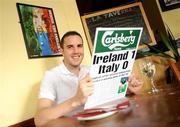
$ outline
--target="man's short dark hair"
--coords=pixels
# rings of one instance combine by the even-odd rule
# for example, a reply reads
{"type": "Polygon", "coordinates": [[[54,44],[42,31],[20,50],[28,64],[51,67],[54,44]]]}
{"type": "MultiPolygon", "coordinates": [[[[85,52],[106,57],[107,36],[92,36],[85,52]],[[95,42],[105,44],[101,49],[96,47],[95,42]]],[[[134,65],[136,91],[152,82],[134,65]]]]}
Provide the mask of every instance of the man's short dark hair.
{"type": "Polygon", "coordinates": [[[64,44],[64,39],[69,36],[77,35],[77,36],[81,37],[82,40],[82,37],[78,32],[74,31],[69,31],[65,33],[61,39],[60,44],[61,48],[63,48],[64,44]]]}

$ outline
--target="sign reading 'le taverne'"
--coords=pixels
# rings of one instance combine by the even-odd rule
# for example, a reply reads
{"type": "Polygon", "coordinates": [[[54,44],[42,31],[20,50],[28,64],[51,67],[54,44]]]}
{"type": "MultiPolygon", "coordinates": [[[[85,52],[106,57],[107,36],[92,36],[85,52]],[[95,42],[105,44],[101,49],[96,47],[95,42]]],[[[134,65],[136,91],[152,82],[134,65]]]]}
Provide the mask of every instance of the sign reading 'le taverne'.
{"type": "Polygon", "coordinates": [[[93,79],[93,83],[95,87],[94,93],[89,97],[86,103],[84,108],[87,109],[99,107],[104,107],[108,106],[106,104],[112,101],[121,99],[121,98],[125,97],[126,92],[128,84],[127,80],[132,70],[133,65],[137,50],[141,35],[142,31],[142,28],[138,27],[134,27],[136,28],[98,28],[97,27],[95,36],[94,47],[92,57],[92,63],[90,71],[90,74],[93,79]]]}

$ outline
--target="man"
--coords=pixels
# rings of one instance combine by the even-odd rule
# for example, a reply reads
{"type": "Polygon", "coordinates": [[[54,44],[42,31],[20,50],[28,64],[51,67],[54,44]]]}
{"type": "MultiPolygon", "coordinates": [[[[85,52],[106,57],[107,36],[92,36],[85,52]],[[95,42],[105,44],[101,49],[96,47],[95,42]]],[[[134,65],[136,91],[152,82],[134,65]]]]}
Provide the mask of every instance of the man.
{"type": "MultiPolygon", "coordinates": [[[[47,71],[41,85],[38,104],[37,113],[35,117],[35,122],[37,126],[43,125],[44,124],[53,119],[64,116],[65,115],[71,115],[75,112],[79,111],[79,109],[81,109],[85,103],[89,95],[90,96],[93,92],[94,88],[91,77],[88,75],[89,70],[86,66],[80,65],[84,56],[83,46],[83,42],[82,38],[80,34],[74,31],[70,31],[63,35],[60,45],[61,47],[61,51],[64,57],[63,63],[49,71],[47,71]]],[[[129,81],[129,90],[134,93],[138,92],[142,86],[142,82],[133,76],[130,76],[129,81]]]]}

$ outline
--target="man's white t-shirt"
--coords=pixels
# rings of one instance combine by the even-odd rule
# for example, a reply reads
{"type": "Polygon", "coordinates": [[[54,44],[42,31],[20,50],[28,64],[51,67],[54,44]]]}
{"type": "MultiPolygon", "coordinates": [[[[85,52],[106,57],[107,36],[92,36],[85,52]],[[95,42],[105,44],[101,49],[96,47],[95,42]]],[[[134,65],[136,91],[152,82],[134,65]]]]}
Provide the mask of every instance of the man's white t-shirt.
{"type": "MultiPolygon", "coordinates": [[[[42,81],[40,89],[39,98],[44,98],[49,99],[55,102],[55,104],[59,104],[69,99],[75,95],[77,91],[78,86],[78,82],[82,79],[89,73],[89,69],[87,66],[81,65],[80,68],[79,76],[76,75],[72,73],[65,67],[64,63],[63,63],[58,66],[50,70],[45,72],[45,75],[42,81]]],[[[84,109],[81,107],[79,107],[79,108],[70,113],[66,114],[69,115],[71,115],[84,109]]]]}

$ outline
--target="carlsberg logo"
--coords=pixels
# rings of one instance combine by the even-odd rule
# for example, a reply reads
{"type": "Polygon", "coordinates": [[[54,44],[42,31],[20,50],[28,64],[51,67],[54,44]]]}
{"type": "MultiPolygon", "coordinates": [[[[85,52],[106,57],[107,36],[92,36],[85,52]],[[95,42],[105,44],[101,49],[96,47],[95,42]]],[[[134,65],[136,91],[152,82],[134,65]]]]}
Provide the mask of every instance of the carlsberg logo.
{"type": "Polygon", "coordinates": [[[134,30],[130,30],[129,33],[131,35],[127,36],[127,34],[125,37],[124,33],[115,33],[115,31],[107,31],[103,34],[102,39],[101,41],[103,46],[106,47],[107,47],[111,50],[112,50],[117,47],[126,47],[132,44],[134,44],[136,36],[134,36],[132,35],[133,31],[134,30]],[[114,33],[116,34],[113,34],[114,33]]]}

